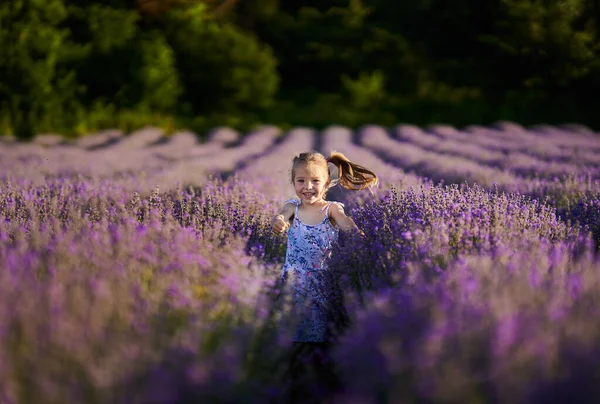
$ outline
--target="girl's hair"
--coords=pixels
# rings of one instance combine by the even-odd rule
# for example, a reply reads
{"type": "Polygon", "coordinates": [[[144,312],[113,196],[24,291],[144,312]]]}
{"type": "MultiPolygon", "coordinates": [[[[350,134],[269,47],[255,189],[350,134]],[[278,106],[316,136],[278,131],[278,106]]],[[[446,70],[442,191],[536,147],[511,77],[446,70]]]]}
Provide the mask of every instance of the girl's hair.
{"type": "Polygon", "coordinates": [[[323,165],[326,168],[330,179],[329,189],[338,183],[346,189],[355,190],[362,190],[366,188],[370,188],[378,185],[379,180],[376,174],[370,170],[362,166],[352,162],[343,154],[333,150],[328,158],[316,151],[301,153],[294,157],[293,162],[291,176],[292,183],[294,182],[296,169],[300,163],[323,165]],[[338,171],[338,180],[332,180],[327,164],[330,163],[337,167],[338,171]]]}

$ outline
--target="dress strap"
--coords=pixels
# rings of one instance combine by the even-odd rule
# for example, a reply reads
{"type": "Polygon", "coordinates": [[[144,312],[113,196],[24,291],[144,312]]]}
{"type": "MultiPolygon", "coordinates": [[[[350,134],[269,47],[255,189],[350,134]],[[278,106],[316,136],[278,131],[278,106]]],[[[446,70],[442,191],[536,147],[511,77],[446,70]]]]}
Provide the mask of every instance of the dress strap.
{"type": "Polygon", "coordinates": [[[289,203],[291,203],[297,206],[300,204],[301,204],[301,200],[295,198],[291,198],[284,201],[284,204],[289,203]]]}
{"type": "Polygon", "coordinates": [[[321,209],[320,211],[321,213],[324,209],[327,219],[329,216],[329,209],[331,205],[335,203],[335,204],[342,205],[340,206],[344,207],[344,204],[339,202],[328,202],[326,206],[321,209]]]}
{"type": "Polygon", "coordinates": [[[295,210],[294,221],[298,216],[298,207],[301,203],[301,200],[295,199],[296,198],[292,198],[285,201],[284,200],[284,204],[287,203],[291,203],[295,205],[295,210]]]}

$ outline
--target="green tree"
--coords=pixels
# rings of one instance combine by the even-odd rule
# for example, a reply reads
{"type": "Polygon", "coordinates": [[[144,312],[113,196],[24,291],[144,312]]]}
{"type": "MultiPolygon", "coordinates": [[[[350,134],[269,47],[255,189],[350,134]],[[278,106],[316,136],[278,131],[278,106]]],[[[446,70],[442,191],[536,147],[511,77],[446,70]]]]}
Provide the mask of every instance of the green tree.
{"type": "Polygon", "coordinates": [[[77,39],[81,50],[79,58],[75,59],[73,66],[76,70],[78,80],[86,90],[84,99],[87,108],[96,103],[113,104],[118,108],[150,108],[156,111],[169,112],[177,105],[178,98],[182,91],[176,66],[174,53],[161,32],[154,29],[140,29],[140,15],[135,9],[117,8],[96,4],[86,7],[71,7],[69,26],[77,39]]]}
{"type": "Polygon", "coordinates": [[[341,77],[343,85],[349,99],[349,104],[356,109],[367,109],[376,105],[382,101],[386,95],[384,86],[385,82],[383,74],[379,71],[376,71],[371,74],[361,73],[357,79],[353,80],[345,74],[341,77]]]}
{"type": "Polygon", "coordinates": [[[70,35],[68,30],[60,26],[67,17],[67,8],[62,0],[14,0],[0,3],[0,112],[11,127],[15,135],[22,138],[30,138],[39,131],[65,127],[68,121],[80,107],[77,98],[80,90],[76,83],[74,71],[64,68],[63,62],[69,57],[70,35]]]}
{"type": "Polygon", "coordinates": [[[182,90],[175,62],[175,55],[162,33],[156,31],[146,34],[140,41],[137,57],[140,62],[140,68],[133,78],[132,87],[137,86],[140,97],[140,105],[146,108],[162,111],[169,111],[173,110],[177,103],[182,90]]]}
{"type": "Polygon", "coordinates": [[[489,35],[481,35],[480,40],[495,48],[498,58],[494,61],[504,66],[504,77],[510,78],[511,82],[502,79],[503,88],[516,88],[554,90],[567,88],[572,82],[586,76],[600,56],[598,38],[594,28],[593,14],[588,13],[588,0],[545,1],[533,0],[501,0],[494,32],[489,35]]]}
{"type": "Polygon", "coordinates": [[[181,79],[185,91],[182,96],[188,113],[205,114],[226,112],[231,113],[263,110],[271,105],[278,88],[279,79],[276,67],[277,62],[270,48],[251,34],[243,31],[230,22],[220,22],[215,20],[208,14],[204,5],[200,4],[189,8],[171,10],[166,21],[165,31],[169,43],[174,50],[181,79]]]}
{"type": "Polygon", "coordinates": [[[319,93],[324,92],[328,93],[345,91],[341,76],[357,77],[364,72],[380,71],[386,78],[386,88],[392,92],[407,93],[414,90],[414,83],[420,66],[414,49],[400,32],[393,33],[387,28],[373,22],[372,16],[377,11],[369,6],[367,1],[357,0],[345,0],[343,1],[326,1],[314,6],[297,8],[287,5],[286,11],[280,11],[276,16],[262,20],[257,29],[261,38],[273,47],[279,61],[285,95],[289,94],[293,97],[299,96],[303,93],[319,93]]]}

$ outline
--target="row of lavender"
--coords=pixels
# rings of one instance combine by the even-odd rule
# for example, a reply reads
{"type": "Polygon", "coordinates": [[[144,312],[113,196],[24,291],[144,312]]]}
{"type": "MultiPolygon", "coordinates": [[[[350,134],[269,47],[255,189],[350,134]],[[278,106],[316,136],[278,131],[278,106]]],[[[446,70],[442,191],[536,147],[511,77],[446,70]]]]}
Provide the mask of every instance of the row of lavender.
{"type": "Polygon", "coordinates": [[[267,217],[273,208],[272,202],[247,185],[230,182],[227,186],[211,182],[201,189],[140,196],[112,181],[98,182],[82,179],[56,179],[38,187],[5,183],[0,194],[0,403],[124,402],[175,402],[179,380],[196,389],[200,401],[203,394],[243,394],[250,387],[245,364],[259,336],[257,332],[268,318],[266,292],[276,278],[275,267],[259,257],[273,256],[281,250],[281,240],[264,241],[267,217]],[[229,390],[239,383],[240,390],[229,390]]]}
{"type": "MultiPolygon", "coordinates": [[[[333,148],[372,168],[382,176],[384,186],[373,195],[335,191],[348,202],[348,212],[370,236],[367,240],[342,237],[331,265],[345,297],[346,323],[333,354],[346,389],[335,398],[340,402],[471,401],[523,402],[561,400],[566,395],[582,402],[598,393],[592,370],[599,358],[595,343],[600,336],[600,327],[595,324],[599,261],[586,230],[598,228],[598,187],[591,177],[539,181],[538,193],[563,201],[570,216],[586,226],[571,226],[559,218],[554,207],[495,187],[440,186],[398,168],[401,164],[369,147],[360,146],[366,136],[333,126],[317,138],[312,130],[298,128],[282,137],[273,127],[254,132],[252,142],[235,139],[225,131],[210,157],[223,173],[237,172],[224,183],[193,172],[186,186],[144,190],[143,161],[125,177],[121,169],[106,173],[104,180],[70,175],[78,170],[55,172],[55,178],[31,183],[14,174],[0,188],[0,358],[0,402],[264,402],[285,395],[286,330],[279,323],[290,322],[287,303],[278,292],[278,270],[283,258],[285,238],[270,234],[268,220],[282,199],[288,196],[290,155],[311,147],[327,152],[333,148]]],[[[36,169],[14,160],[4,173],[36,169]]],[[[148,164],[161,158],[148,153],[161,143],[143,147],[148,164]]],[[[155,171],[165,174],[179,159],[175,158],[155,171]]],[[[91,146],[88,157],[107,146],[91,146]]],[[[129,164],[125,154],[113,164],[129,164]]],[[[90,173],[98,162],[89,160],[90,173]]]]}
{"type": "MultiPolygon", "coordinates": [[[[285,395],[285,363],[287,332],[278,325],[287,318],[288,308],[276,289],[285,238],[270,234],[268,223],[278,201],[261,193],[252,182],[231,178],[226,184],[213,180],[200,189],[152,193],[143,197],[110,182],[99,183],[81,179],[50,181],[42,187],[4,184],[0,198],[0,289],[0,358],[0,399],[4,402],[181,402],[185,399],[260,402],[285,395]]],[[[527,401],[564,388],[576,388],[581,394],[594,392],[597,385],[587,371],[600,359],[595,342],[600,338],[600,326],[589,319],[599,314],[599,259],[585,233],[560,221],[551,207],[516,196],[469,188],[435,186],[422,190],[393,191],[350,212],[370,237],[364,240],[342,237],[332,263],[333,272],[346,294],[346,308],[349,319],[333,354],[346,389],[337,400],[372,402],[377,396],[391,402],[406,400],[494,401],[507,402],[527,401]]]]}
{"type": "MultiPolygon", "coordinates": [[[[417,128],[401,126],[394,137],[381,127],[366,127],[360,133],[360,143],[406,170],[412,170],[437,182],[456,183],[467,182],[489,187],[495,184],[502,189],[511,192],[532,193],[544,183],[553,182],[564,182],[566,178],[581,178],[583,183],[599,180],[600,171],[598,165],[600,158],[600,136],[585,138],[589,145],[582,151],[583,146],[572,148],[564,146],[560,148],[544,137],[523,134],[519,142],[512,141],[506,137],[498,140],[498,144],[489,144],[495,137],[484,134],[481,130],[475,134],[469,135],[448,129],[436,128],[432,129],[433,133],[442,134],[446,137],[427,134],[417,128]],[[543,154],[543,159],[535,153],[543,154]],[[482,145],[484,139],[487,144],[482,145]]],[[[577,146],[578,135],[565,133],[563,141],[571,141],[577,146]]]]}
{"type": "Polygon", "coordinates": [[[508,192],[516,192],[542,199],[549,195],[559,208],[566,204],[561,195],[580,196],[598,187],[600,136],[586,128],[574,126],[564,128],[541,126],[527,130],[517,124],[499,123],[491,127],[468,127],[461,131],[451,127],[437,125],[424,129],[404,124],[390,130],[374,126],[365,126],[354,133],[346,128],[333,126],[325,129],[319,136],[315,130],[298,128],[285,133],[275,127],[262,127],[242,138],[238,133],[226,128],[217,130],[200,144],[192,133],[182,132],[166,138],[160,130],[147,128],[127,136],[115,131],[109,131],[71,142],[55,137],[43,136],[29,144],[3,141],[0,145],[0,171],[3,177],[26,178],[41,184],[47,176],[57,176],[75,173],[89,177],[129,179],[132,188],[149,192],[154,188],[170,189],[177,184],[201,184],[212,174],[228,174],[248,166],[280,166],[276,171],[267,170],[271,177],[276,177],[274,189],[282,189],[281,178],[286,178],[279,162],[288,161],[296,151],[314,147],[325,153],[334,150],[340,150],[382,174],[383,183],[405,187],[429,182],[424,177],[435,182],[477,184],[487,188],[497,187],[508,192]]]}
{"type": "Polygon", "coordinates": [[[41,185],[47,177],[54,177],[79,175],[92,178],[117,180],[129,189],[146,192],[151,192],[156,186],[165,189],[191,184],[202,185],[211,174],[221,174],[234,171],[240,164],[257,156],[271,146],[282,131],[273,127],[263,127],[241,138],[238,132],[225,128],[215,130],[205,142],[199,143],[195,134],[182,131],[166,138],[161,130],[154,128],[145,128],[126,136],[116,131],[107,131],[73,142],[62,141],[53,137],[39,139],[31,143],[16,143],[0,144],[0,176],[29,180],[41,185]]]}

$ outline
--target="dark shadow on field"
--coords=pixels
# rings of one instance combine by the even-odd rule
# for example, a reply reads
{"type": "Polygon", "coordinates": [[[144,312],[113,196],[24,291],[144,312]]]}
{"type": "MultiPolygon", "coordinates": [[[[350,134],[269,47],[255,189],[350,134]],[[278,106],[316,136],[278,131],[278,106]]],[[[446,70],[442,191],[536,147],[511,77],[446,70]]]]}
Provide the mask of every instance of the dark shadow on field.
{"type": "MultiPolygon", "coordinates": [[[[268,147],[258,154],[241,161],[237,164],[233,170],[221,173],[221,177],[224,181],[235,174],[244,170],[247,166],[268,155],[278,148],[280,144],[284,142],[287,134],[283,134],[276,137],[274,141],[268,147]]],[[[241,143],[241,139],[235,147],[241,146],[242,141],[241,143]]]]}
{"type": "Polygon", "coordinates": [[[92,144],[87,146],[82,147],[88,151],[95,151],[107,148],[116,144],[120,142],[126,135],[119,131],[111,130],[106,130],[90,136],[92,140],[92,144]]]}
{"type": "Polygon", "coordinates": [[[594,352],[589,353],[575,352],[573,347],[566,346],[562,348],[560,357],[565,359],[562,365],[561,374],[556,378],[559,380],[550,380],[537,383],[531,390],[531,394],[526,398],[526,402],[530,403],[551,404],[576,403],[581,404],[590,404],[599,402],[600,392],[600,375],[599,371],[600,355],[600,349],[596,348],[594,352]]]}
{"type": "Polygon", "coordinates": [[[120,142],[122,140],[119,138],[112,138],[100,144],[92,146],[85,148],[89,151],[95,151],[103,149],[105,149],[116,144],[120,142]]]}
{"type": "Polygon", "coordinates": [[[328,190],[327,195],[327,200],[332,201],[340,202],[344,204],[348,206],[350,193],[355,191],[347,190],[340,186],[341,185],[337,185],[328,190]]]}
{"type": "MultiPolygon", "coordinates": [[[[293,344],[289,341],[281,344],[278,329],[281,323],[278,314],[282,309],[284,281],[280,280],[267,290],[269,305],[264,325],[258,328],[248,325],[237,326],[227,333],[209,353],[199,354],[206,339],[198,336],[198,352],[194,351],[194,347],[165,349],[158,362],[141,368],[136,374],[123,382],[114,392],[112,402],[120,404],[185,404],[208,403],[313,403],[334,402],[329,398],[340,391],[340,383],[332,363],[330,353],[334,346],[332,342],[317,344],[293,344]],[[232,351],[236,352],[233,362],[230,355],[232,351]]],[[[157,343],[157,349],[174,341],[169,336],[168,341],[157,343]]],[[[161,327],[157,326],[156,334],[160,334],[161,327]]]]}
{"type": "MultiPolygon", "coordinates": [[[[284,390],[283,403],[335,403],[335,397],[343,394],[344,385],[333,357],[333,352],[337,345],[340,335],[344,333],[349,323],[347,314],[343,305],[343,299],[338,284],[334,282],[333,286],[328,287],[329,313],[329,323],[327,336],[324,342],[293,342],[288,354],[286,370],[284,374],[284,390]]],[[[335,281],[334,276],[330,276],[330,280],[335,281]]],[[[296,317],[296,313],[291,316],[296,317]]]]}
{"type": "Polygon", "coordinates": [[[330,341],[323,343],[295,343],[292,348],[290,353],[288,369],[286,375],[289,381],[289,386],[283,399],[287,403],[320,403],[333,401],[331,398],[341,391],[341,382],[336,372],[331,353],[333,345],[330,341]]]}

